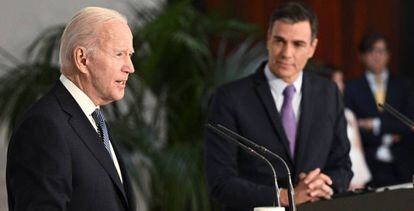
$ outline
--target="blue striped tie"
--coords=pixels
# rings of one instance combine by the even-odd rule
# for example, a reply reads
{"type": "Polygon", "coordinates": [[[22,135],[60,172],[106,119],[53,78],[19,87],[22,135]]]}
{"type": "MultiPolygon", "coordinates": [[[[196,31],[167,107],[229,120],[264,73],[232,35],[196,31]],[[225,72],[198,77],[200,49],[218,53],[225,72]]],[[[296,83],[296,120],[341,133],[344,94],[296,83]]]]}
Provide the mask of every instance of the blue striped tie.
{"type": "Polygon", "coordinates": [[[98,130],[98,134],[99,136],[103,142],[106,149],[111,157],[112,159],[112,154],[110,149],[110,145],[109,134],[105,123],[105,119],[100,109],[96,109],[92,114],[92,116],[96,123],[98,130]]]}

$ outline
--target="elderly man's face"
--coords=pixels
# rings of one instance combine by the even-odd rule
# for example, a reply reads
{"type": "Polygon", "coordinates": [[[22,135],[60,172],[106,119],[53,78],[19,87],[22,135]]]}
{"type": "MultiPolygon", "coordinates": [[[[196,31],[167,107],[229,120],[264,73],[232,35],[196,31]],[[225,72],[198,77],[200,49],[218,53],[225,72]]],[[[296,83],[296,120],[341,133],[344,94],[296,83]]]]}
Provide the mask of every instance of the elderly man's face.
{"type": "Polygon", "coordinates": [[[278,77],[288,83],[292,83],[303,69],[308,59],[313,56],[317,43],[317,39],[311,39],[311,30],[310,23],[307,21],[298,22],[293,24],[282,21],[276,21],[273,25],[271,30],[268,33],[267,41],[268,59],[268,64],[271,71],[278,77]]]}
{"type": "Polygon", "coordinates": [[[96,105],[104,105],[114,101],[122,99],[124,95],[124,91],[129,74],[134,72],[134,68],[131,60],[131,56],[134,51],[133,48],[133,39],[131,31],[127,24],[119,21],[112,21],[102,25],[98,34],[98,44],[91,54],[87,62],[88,72],[88,87],[86,87],[88,95],[96,105]]]}

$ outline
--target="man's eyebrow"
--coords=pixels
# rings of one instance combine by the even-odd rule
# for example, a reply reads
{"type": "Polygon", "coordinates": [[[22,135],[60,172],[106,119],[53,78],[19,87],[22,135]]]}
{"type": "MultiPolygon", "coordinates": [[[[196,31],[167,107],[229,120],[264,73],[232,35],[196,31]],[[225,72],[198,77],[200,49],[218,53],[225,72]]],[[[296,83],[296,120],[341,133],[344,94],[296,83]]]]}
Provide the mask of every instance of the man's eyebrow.
{"type": "Polygon", "coordinates": [[[281,36],[277,35],[273,35],[273,39],[279,39],[284,40],[286,39],[281,36]]]}
{"type": "Polygon", "coordinates": [[[294,43],[305,44],[306,44],[306,41],[302,40],[293,40],[294,43]]]}
{"type": "MultiPolygon", "coordinates": [[[[276,39],[285,41],[286,39],[284,37],[277,35],[273,35],[273,39],[276,39]]],[[[296,43],[305,43],[306,45],[306,41],[302,40],[298,39],[300,40],[294,40],[291,42],[296,43]]]]}
{"type": "Polygon", "coordinates": [[[129,53],[135,53],[135,50],[134,49],[130,50],[124,49],[117,49],[113,50],[116,52],[129,53]]]}

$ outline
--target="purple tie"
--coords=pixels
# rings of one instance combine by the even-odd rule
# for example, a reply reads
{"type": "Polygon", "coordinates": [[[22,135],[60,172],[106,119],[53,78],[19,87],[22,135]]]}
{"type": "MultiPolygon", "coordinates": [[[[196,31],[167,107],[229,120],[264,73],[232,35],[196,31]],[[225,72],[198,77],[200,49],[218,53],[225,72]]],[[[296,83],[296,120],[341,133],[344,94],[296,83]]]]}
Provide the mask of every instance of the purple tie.
{"type": "Polygon", "coordinates": [[[283,92],[284,98],[283,104],[281,110],[282,123],[285,131],[285,133],[289,141],[289,142],[290,151],[293,158],[294,154],[295,145],[296,133],[296,123],[292,103],[293,96],[295,92],[296,91],[294,85],[290,85],[285,88],[283,92]]]}

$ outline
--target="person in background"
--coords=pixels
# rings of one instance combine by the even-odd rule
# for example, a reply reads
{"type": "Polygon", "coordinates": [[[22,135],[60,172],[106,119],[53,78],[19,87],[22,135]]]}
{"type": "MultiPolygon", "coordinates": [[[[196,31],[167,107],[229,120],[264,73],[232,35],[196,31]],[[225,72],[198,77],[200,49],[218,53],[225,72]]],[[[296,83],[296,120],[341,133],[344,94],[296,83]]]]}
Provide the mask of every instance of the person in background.
{"type": "Polygon", "coordinates": [[[88,7],[79,11],[66,26],[61,39],[60,56],[60,66],[61,76],[51,90],[32,106],[28,110],[15,128],[9,144],[6,175],[9,207],[10,211],[42,210],[93,211],[134,211],[136,206],[131,182],[116,143],[109,132],[104,116],[100,110],[102,106],[123,98],[126,84],[129,75],[135,71],[130,57],[134,51],[132,34],[125,17],[113,10],[96,7],[88,7]]]}
{"type": "MultiPolygon", "coordinates": [[[[353,191],[353,190],[365,188],[366,184],[371,180],[371,174],[367,165],[365,158],[362,144],[359,129],[357,120],[354,114],[349,108],[345,107],[345,116],[347,123],[347,133],[351,146],[350,153],[350,157],[352,164],[352,170],[354,175],[350,183],[349,190],[353,191]]],[[[324,69],[324,71],[320,72],[321,75],[330,79],[334,81],[337,85],[342,94],[345,89],[344,76],[343,72],[339,69],[331,65],[329,67],[324,69]]]]}
{"type": "MultiPolygon", "coordinates": [[[[347,191],[352,175],[349,153],[350,145],[347,138],[342,96],[334,83],[315,74],[303,70],[308,60],[313,56],[318,42],[317,35],[317,19],[314,12],[300,2],[287,2],[274,11],[270,19],[267,35],[268,60],[262,63],[252,75],[219,87],[210,105],[207,123],[220,124],[267,148],[282,157],[287,163],[291,171],[295,188],[295,198],[297,204],[331,198],[334,193],[347,191]]],[[[251,210],[257,206],[271,206],[275,198],[273,175],[267,164],[230,142],[225,140],[207,128],[205,134],[205,163],[207,183],[211,196],[221,204],[224,210],[251,210]]],[[[273,158],[267,157],[274,163],[281,188],[281,204],[288,207],[287,184],[287,173],[282,164],[273,158]]]]}
{"type": "Polygon", "coordinates": [[[370,186],[375,187],[386,186],[411,181],[414,170],[414,162],[412,155],[414,152],[414,141],[408,127],[403,124],[387,112],[382,110],[378,105],[386,102],[405,115],[409,114],[414,110],[412,97],[413,87],[410,81],[401,78],[391,73],[388,68],[388,64],[390,56],[387,40],[384,36],[376,34],[371,34],[364,37],[361,41],[359,48],[361,61],[365,68],[365,72],[360,78],[350,81],[345,88],[345,99],[346,107],[350,108],[356,115],[363,145],[366,160],[373,178],[369,183],[370,186]]]}

